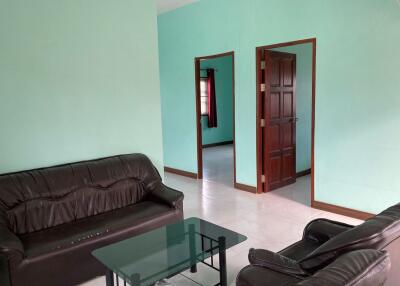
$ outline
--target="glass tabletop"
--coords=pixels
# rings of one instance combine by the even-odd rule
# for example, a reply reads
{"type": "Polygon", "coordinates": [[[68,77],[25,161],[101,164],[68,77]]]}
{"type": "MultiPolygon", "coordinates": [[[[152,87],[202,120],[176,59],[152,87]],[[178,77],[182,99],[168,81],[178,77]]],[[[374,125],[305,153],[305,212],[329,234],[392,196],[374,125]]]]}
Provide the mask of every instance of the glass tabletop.
{"type": "Polygon", "coordinates": [[[131,285],[150,285],[162,279],[177,274],[206,259],[219,253],[222,249],[225,250],[246,240],[247,237],[204,220],[197,218],[189,218],[180,222],[162,227],[154,230],[98,249],[91,253],[109,269],[131,285]]]}

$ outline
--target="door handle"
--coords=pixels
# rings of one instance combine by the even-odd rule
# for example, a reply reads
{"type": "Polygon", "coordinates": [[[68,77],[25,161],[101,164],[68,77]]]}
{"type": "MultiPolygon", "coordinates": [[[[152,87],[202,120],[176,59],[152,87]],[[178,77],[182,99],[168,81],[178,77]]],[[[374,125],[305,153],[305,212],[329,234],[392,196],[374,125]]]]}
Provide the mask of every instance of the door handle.
{"type": "Polygon", "coordinates": [[[295,123],[300,120],[299,119],[299,118],[296,117],[294,118],[289,119],[289,122],[294,122],[295,123]]]}

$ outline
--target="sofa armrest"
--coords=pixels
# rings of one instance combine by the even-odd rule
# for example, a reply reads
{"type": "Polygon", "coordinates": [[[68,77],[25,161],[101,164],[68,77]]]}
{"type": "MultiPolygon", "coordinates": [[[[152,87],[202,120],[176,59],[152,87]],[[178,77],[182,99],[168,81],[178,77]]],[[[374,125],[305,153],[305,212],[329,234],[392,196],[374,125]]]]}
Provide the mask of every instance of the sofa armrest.
{"type": "Polygon", "coordinates": [[[391,265],[388,253],[370,249],[361,250],[350,252],[343,255],[326,267],[305,280],[294,285],[303,286],[318,286],[322,285],[327,286],[342,286],[365,285],[381,286],[385,283],[391,265]]]}
{"type": "Polygon", "coordinates": [[[162,203],[168,205],[173,208],[177,209],[181,209],[183,208],[183,204],[184,194],[181,192],[168,187],[164,185],[161,189],[153,191],[150,195],[148,199],[154,201],[162,203]]]}
{"type": "Polygon", "coordinates": [[[20,239],[6,227],[2,225],[0,225],[0,255],[2,255],[6,257],[11,257],[11,256],[16,254],[23,255],[24,253],[24,248],[22,243],[20,239]]]}
{"type": "Polygon", "coordinates": [[[354,226],[343,223],[330,220],[326,219],[316,219],[312,221],[305,227],[303,235],[303,239],[311,240],[322,244],[341,233],[346,231],[352,229],[354,226]]]}
{"type": "Polygon", "coordinates": [[[248,257],[251,265],[259,266],[267,268],[274,271],[297,277],[302,277],[310,275],[302,269],[296,261],[276,253],[267,250],[261,249],[250,249],[248,257]]]}

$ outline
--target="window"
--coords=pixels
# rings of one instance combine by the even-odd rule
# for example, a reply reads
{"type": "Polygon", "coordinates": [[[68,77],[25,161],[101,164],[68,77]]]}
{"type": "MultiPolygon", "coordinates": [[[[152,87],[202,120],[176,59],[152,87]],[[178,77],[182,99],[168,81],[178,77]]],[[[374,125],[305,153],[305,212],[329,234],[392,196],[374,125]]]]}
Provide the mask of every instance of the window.
{"type": "Polygon", "coordinates": [[[208,83],[207,78],[201,78],[200,81],[200,93],[201,111],[201,115],[208,115],[208,83]]]}

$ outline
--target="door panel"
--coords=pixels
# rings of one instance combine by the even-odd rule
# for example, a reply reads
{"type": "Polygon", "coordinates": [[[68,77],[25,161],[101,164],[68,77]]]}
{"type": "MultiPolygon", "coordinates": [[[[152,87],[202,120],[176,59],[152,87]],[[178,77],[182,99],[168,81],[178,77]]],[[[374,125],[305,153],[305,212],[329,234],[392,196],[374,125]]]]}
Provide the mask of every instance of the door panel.
{"type": "Polygon", "coordinates": [[[276,125],[269,128],[269,139],[270,137],[269,144],[270,145],[269,148],[270,152],[279,151],[280,151],[280,130],[279,125],[276,125]]]}
{"type": "Polygon", "coordinates": [[[270,67],[272,71],[270,79],[270,85],[273,87],[279,87],[281,84],[281,75],[279,71],[280,71],[280,63],[279,59],[271,59],[270,66],[270,67]]]}
{"type": "Polygon", "coordinates": [[[293,93],[291,92],[284,92],[283,95],[283,116],[286,117],[293,117],[293,93]]]}
{"type": "Polygon", "coordinates": [[[293,87],[294,83],[294,71],[295,73],[293,66],[294,66],[294,62],[292,59],[288,58],[281,58],[281,64],[283,71],[282,70],[283,76],[283,86],[288,87],[293,87]]]}
{"type": "Polygon", "coordinates": [[[280,119],[280,93],[278,92],[276,93],[271,93],[270,98],[271,106],[270,111],[270,115],[271,119],[280,119]]]}
{"type": "Polygon", "coordinates": [[[285,123],[281,124],[282,139],[282,143],[280,147],[281,149],[285,149],[289,148],[292,149],[293,147],[294,142],[293,133],[293,127],[294,129],[293,123],[289,122],[287,123],[285,123]]]}
{"type": "Polygon", "coordinates": [[[282,159],[280,155],[273,157],[271,157],[270,162],[270,170],[271,170],[269,178],[270,184],[270,185],[274,186],[275,185],[279,185],[281,181],[281,169],[282,171],[281,165],[281,161],[282,159]]]}
{"type": "Polygon", "coordinates": [[[264,56],[266,64],[266,69],[264,81],[266,86],[264,99],[265,121],[264,144],[264,167],[266,179],[266,191],[272,190],[296,182],[295,164],[296,160],[295,144],[296,132],[295,88],[296,82],[296,56],[293,54],[264,50],[264,56]]]}
{"type": "Polygon", "coordinates": [[[293,169],[292,167],[294,163],[295,165],[295,161],[293,152],[289,152],[291,153],[285,153],[282,157],[282,181],[291,181],[291,180],[295,174],[293,173],[293,169]]]}

